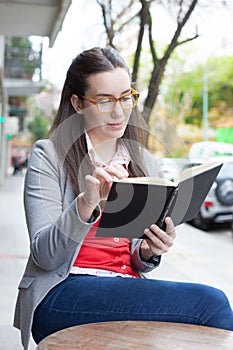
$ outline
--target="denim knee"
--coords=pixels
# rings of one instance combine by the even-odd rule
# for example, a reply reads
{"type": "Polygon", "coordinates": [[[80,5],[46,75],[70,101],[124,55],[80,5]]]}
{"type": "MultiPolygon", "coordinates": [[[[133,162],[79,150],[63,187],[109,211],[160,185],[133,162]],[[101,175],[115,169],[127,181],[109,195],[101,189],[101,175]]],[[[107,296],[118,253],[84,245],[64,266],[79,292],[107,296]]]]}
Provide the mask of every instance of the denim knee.
{"type": "Polygon", "coordinates": [[[230,304],[228,299],[226,295],[222,290],[212,287],[207,286],[206,293],[205,301],[205,305],[203,305],[203,311],[208,310],[205,314],[206,320],[207,325],[212,326],[217,328],[221,328],[233,331],[233,312],[230,304]]]}

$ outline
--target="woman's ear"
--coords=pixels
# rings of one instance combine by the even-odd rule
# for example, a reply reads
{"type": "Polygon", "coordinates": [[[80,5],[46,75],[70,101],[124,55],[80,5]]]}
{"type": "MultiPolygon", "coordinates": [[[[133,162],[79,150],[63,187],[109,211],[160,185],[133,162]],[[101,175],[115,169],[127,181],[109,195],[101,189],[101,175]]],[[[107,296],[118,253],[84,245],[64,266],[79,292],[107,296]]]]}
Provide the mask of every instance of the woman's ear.
{"type": "Polygon", "coordinates": [[[70,100],[72,105],[74,109],[78,114],[82,114],[82,101],[78,96],[73,94],[74,95],[72,95],[70,100]]]}

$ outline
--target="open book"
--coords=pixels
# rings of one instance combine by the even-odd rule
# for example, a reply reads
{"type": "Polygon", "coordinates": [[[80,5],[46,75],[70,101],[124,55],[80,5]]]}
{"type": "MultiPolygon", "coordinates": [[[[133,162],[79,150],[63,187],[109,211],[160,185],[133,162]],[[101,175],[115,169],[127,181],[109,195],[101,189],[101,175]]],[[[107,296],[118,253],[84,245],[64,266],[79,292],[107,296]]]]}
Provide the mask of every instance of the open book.
{"type": "Polygon", "coordinates": [[[112,237],[139,238],[143,237],[144,229],[155,223],[162,228],[164,228],[164,221],[167,216],[172,217],[175,226],[188,221],[195,217],[210,189],[222,165],[215,162],[189,168],[180,173],[174,181],[169,181],[162,178],[144,177],[132,178],[128,178],[114,182],[112,186],[104,208],[96,234],[97,237],[112,237]]]}

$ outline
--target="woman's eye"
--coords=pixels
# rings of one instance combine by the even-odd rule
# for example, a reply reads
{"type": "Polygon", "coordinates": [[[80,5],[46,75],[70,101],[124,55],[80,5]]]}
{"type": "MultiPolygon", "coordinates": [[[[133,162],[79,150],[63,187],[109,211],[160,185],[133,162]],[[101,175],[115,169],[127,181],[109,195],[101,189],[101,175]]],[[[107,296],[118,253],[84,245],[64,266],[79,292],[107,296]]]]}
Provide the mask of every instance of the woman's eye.
{"type": "Polygon", "coordinates": [[[129,101],[133,98],[132,97],[131,95],[127,96],[124,96],[121,100],[125,102],[128,101],[129,101]]]}
{"type": "Polygon", "coordinates": [[[106,100],[101,100],[97,102],[101,105],[110,104],[108,103],[112,103],[115,102],[111,99],[104,99],[106,100]]]}

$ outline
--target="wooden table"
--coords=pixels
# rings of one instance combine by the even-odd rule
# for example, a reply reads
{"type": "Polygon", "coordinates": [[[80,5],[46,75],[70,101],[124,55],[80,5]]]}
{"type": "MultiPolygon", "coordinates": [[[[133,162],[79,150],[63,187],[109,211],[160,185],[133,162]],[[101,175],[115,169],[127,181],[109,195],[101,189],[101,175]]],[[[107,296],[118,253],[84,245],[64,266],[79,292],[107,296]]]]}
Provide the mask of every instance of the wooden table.
{"type": "Polygon", "coordinates": [[[120,322],[109,322],[95,323],[71,327],[52,334],[41,341],[37,347],[37,350],[75,350],[79,349],[86,350],[102,350],[109,349],[120,350],[124,349],[131,350],[144,350],[148,349],[163,350],[233,350],[233,332],[209,327],[191,325],[175,323],[142,321],[124,321],[120,322]]]}

